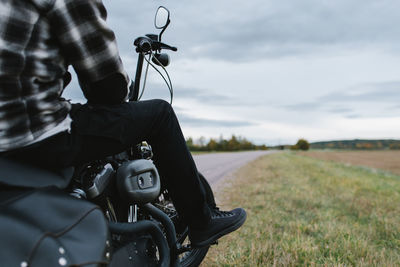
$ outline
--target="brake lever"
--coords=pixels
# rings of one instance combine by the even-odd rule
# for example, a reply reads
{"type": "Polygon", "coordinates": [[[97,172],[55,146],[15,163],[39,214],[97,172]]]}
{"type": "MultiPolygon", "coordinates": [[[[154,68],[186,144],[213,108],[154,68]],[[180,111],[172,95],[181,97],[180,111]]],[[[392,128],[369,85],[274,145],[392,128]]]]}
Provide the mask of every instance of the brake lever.
{"type": "Polygon", "coordinates": [[[153,42],[153,44],[156,48],[157,49],[165,49],[170,50],[176,52],[178,50],[177,47],[174,47],[161,42],[153,42]]]}

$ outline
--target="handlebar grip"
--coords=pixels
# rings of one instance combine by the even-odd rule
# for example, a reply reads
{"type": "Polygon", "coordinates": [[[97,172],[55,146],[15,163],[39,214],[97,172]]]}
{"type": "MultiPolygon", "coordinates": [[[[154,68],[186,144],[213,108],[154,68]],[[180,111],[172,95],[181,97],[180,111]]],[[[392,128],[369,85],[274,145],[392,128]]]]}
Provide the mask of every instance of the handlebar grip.
{"type": "Polygon", "coordinates": [[[137,48],[137,51],[140,52],[149,52],[152,48],[152,43],[150,39],[144,37],[140,37],[135,40],[134,44],[137,48]]]}

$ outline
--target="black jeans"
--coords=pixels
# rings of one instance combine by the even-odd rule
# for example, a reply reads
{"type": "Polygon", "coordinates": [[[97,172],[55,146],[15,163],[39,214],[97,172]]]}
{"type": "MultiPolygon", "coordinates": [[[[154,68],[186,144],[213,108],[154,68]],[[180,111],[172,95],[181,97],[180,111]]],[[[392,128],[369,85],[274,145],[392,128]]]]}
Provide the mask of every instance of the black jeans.
{"type": "Polygon", "coordinates": [[[162,100],[149,100],[151,101],[130,102],[117,105],[102,106],[74,105],[71,115],[73,121],[71,133],[62,133],[20,150],[11,156],[40,165],[52,166],[58,168],[84,163],[122,152],[144,140],[151,144],[154,154],[153,159],[162,179],[162,183],[168,189],[179,214],[190,225],[194,227],[202,227],[210,218],[210,211],[206,202],[205,193],[198,176],[198,172],[193,159],[188,149],[178,121],[172,107],[166,102],[162,100]]]}

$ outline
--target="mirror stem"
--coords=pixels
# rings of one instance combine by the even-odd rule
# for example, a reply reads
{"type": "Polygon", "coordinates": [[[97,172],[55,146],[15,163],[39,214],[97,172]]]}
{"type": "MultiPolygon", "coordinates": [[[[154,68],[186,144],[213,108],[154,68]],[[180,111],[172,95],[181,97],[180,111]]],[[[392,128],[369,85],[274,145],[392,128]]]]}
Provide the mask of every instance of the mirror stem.
{"type": "Polygon", "coordinates": [[[170,19],[168,19],[166,24],[163,28],[159,35],[159,40],[157,41],[161,42],[161,39],[162,35],[170,23],[170,19]]]}

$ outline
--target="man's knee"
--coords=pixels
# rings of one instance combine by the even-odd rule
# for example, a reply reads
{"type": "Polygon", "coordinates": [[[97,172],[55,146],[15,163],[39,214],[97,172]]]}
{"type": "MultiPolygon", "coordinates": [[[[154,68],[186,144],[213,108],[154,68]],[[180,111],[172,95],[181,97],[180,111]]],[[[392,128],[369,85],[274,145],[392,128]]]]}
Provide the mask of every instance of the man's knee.
{"type": "Polygon", "coordinates": [[[156,100],[151,100],[153,101],[153,105],[155,105],[159,111],[163,114],[165,114],[174,113],[171,111],[173,111],[172,107],[167,101],[160,99],[154,99],[156,100]]]}
{"type": "Polygon", "coordinates": [[[171,107],[171,105],[169,104],[170,103],[162,99],[155,99],[151,101],[155,102],[153,103],[163,108],[164,109],[170,109],[171,107]]]}

